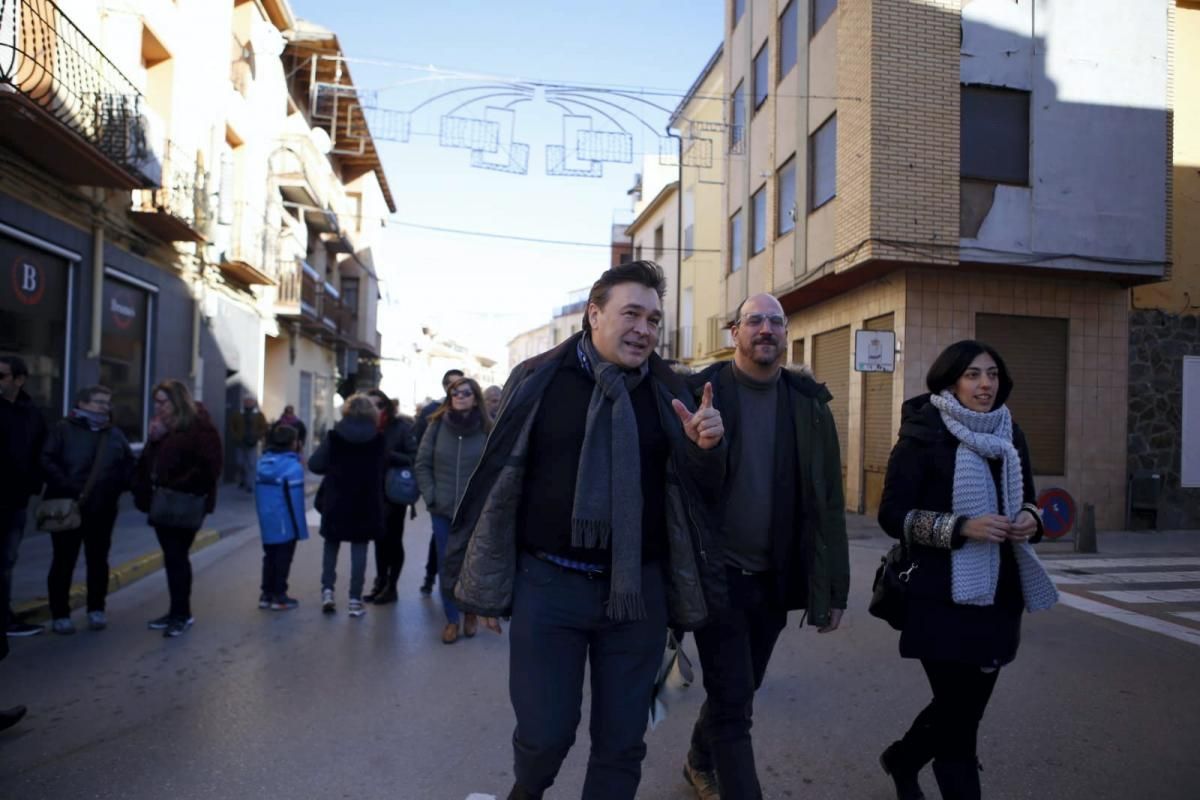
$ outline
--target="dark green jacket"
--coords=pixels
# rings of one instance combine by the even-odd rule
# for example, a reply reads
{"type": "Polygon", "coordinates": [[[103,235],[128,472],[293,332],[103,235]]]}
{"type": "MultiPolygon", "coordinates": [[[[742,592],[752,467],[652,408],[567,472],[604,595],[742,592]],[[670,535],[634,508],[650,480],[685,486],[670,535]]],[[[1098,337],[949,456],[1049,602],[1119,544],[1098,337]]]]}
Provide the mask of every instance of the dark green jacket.
{"type": "MultiPolygon", "coordinates": [[[[787,530],[772,530],[772,558],[776,579],[776,603],[786,609],[806,609],[809,624],[821,626],[829,623],[831,608],[846,608],[849,589],[849,559],[839,445],[835,425],[827,403],[833,398],[828,389],[804,372],[784,369],[781,377],[780,412],[792,415],[790,429],[794,431],[795,487],[775,485],[776,495],[791,488],[795,493],[796,505],[787,530]]],[[[722,412],[730,457],[738,452],[735,444],[739,427],[736,386],[731,361],[715,363],[688,379],[697,398],[707,381],[713,384],[715,407],[722,412]]],[[[777,446],[784,447],[789,444],[777,439],[777,446]]],[[[720,516],[714,526],[720,530],[720,516]]]]}
{"type": "MultiPolygon", "coordinates": [[[[581,334],[577,334],[555,348],[517,366],[506,383],[497,420],[453,519],[446,555],[441,564],[442,583],[465,612],[501,618],[510,615],[518,552],[517,517],[524,487],[524,466],[531,429],[543,394],[564,358],[574,358],[581,334]]],[[[676,398],[693,410],[695,405],[686,382],[653,353],[650,359],[650,379],[655,388],[660,416],[672,450],[666,466],[668,554],[666,568],[669,621],[674,625],[691,630],[702,625],[713,610],[727,605],[723,560],[711,522],[724,477],[726,444],[704,451],[687,439],[670,402],[676,398]]]]}

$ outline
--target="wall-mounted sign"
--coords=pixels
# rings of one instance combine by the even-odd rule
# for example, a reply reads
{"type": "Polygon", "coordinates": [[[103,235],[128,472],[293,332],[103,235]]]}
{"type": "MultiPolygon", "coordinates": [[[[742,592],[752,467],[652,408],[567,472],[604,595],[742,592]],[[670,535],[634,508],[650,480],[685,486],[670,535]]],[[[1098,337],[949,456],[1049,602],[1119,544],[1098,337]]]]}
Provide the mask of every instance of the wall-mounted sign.
{"type": "Polygon", "coordinates": [[[893,372],[895,367],[895,333],[891,331],[859,330],[855,334],[855,370],[861,372],[893,372]]]}
{"type": "Polygon", "coordinates": [[[10,283],[15,297],[22,304],[30,306],[40,304],[47,285],[43,268],[27,255],[20,255],[13,261],[10,274],[10,283]]]}

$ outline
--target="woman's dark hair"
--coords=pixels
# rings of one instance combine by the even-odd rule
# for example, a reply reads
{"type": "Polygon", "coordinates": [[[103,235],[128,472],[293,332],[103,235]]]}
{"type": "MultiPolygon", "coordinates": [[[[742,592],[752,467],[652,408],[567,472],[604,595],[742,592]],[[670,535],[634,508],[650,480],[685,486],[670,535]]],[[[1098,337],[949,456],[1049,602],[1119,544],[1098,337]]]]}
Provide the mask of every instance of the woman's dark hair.
{"type": "Polygon", "coordinates": [[[994,409],[1005,403],[1013,387],[1013,382],[1005,364],[999,353],[991,346],[975,340],[961,340],[949,346],[938,356],[927,373],[926,382],[927,387],[932,394],[937,394],[946,389],[954,386],[976,357],[985,352],[993,358],[999,371],[999,385],[993,406],[994,409]]]}
{"type": "Polygon", "coordinates": [[[660,300],[664,299],[666,288],[666,280],[664,272],[657,263],[647,260],[639,260],[618,265],[605,271],[592,287],[583,313],[582,328],[583,332],[589,332],[591,328],[587,307],[594,303],[603,310],[608,300],[612,287],[624,283],[637,283],[652,289],[656,292],[660,300]]]}
{"type": "Polygon", "coordinates": [[[390,424],[396,417],[396,413],[394,405],[391,400],[381,389],[374,388],[367,391],[368,396],[384,401],[384,408],[379,411],[385,417],[385,424],[390,424]]]}
{"type": "Polygon", "coordinates": [[[445,398],[440,405],[429,417],[430,423],[438,420],[452,410],[452,393],[458,388],[465,385],[472,390],[476,404],[476,408],[481,415],[482,429],[484,433],[490,433],[494,424],[487,410],[482,391],[478,382],[471,378],[461,377],[452,382],[449,387],[445,398]]]}

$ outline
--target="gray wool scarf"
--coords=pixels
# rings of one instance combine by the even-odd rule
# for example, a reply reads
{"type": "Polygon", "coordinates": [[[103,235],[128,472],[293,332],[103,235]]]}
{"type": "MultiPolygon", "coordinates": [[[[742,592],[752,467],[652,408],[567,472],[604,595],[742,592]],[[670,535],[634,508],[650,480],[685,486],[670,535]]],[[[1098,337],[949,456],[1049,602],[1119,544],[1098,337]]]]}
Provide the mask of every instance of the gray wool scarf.
{"type": "Polygon", "coordinates": [[[648,363],[631,372],[601,358],[588,335],[579,340],[577,354],[581,365],[596,381],[588,407],[585,434],[579,460],[571,524],[571,545],[576,548],[597,549],[611,548],[612,565],[607,615],[615,621],[644,619],[646,612],[641,594],[642,520],[641,468],[638,429],[630,394],[648,374],[648,363]]]}
{"type": "MultiPolygon", "coordinates": [[[[949,389],[931,397],[930,401],[939,411],[948,430],[960,442],[956,456],[952,502],[953,513],[970,519],[985,514],[1002,513],[1012,521],[1020,513],[1023,497],[1023,480],[1020,456],[1014,445],[1011,413],[1005,404],[987,413],[972,411],[961,404],[949,389]],[[995,484],[986,460],[1001,458],[1001,497],[997,496],[995,484]]],[[[952,551],[952,599],[959,604],[986,606],[993,605],[998,584],[1001,555],[998,543],[968,540],[962,547],[952,551]]],[[[1048,609],[1057,602],[1058,594],[1031,545],[1025,542],[1013,545],[1026,608],[1030,611],[1048,609]]]]}

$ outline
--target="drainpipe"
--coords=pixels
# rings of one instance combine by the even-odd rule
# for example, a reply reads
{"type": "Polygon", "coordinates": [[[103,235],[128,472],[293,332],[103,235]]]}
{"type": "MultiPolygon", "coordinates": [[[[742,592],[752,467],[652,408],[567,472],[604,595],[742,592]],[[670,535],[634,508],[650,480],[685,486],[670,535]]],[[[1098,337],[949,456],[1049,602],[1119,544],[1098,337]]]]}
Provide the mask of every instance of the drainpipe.
{"type": "Polygon", "coordinates": [[[96,359],[100,357],[102,335],[104,265],[104,229],[100,212],[103,206],[106,192],[98,189],[98,197],[94,210],[94,221],[92,229],[92,308],[89,347],[86,355],[87,359],[96,359]]]}
{"type": "Polygon", "coordinates": [[[672,133],[669,121],[666,130],[667,137],[677,139],[677,216],[675,302],[675,340],[672,344],[671,354],[674,359],[681,360],[680,343],[682,329],[680,325],[682,288],[681,284],[683,231],[682,222],[683,179],[683,140],[681,134],[672,133]]]}

